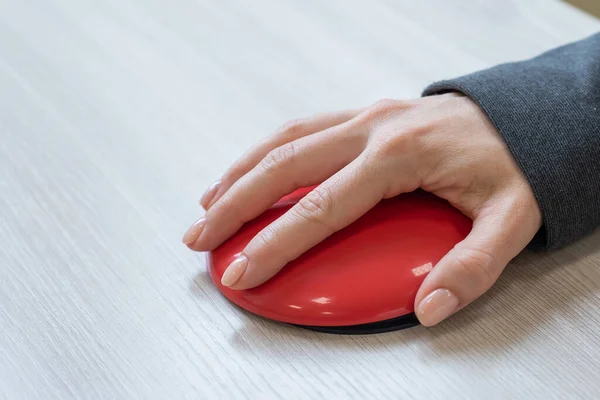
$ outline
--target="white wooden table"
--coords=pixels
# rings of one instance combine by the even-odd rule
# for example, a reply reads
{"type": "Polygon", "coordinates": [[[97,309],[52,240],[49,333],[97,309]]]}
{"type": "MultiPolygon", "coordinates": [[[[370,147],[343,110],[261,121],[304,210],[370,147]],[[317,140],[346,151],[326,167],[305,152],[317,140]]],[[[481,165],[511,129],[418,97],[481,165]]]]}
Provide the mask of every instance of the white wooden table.
{"type": "Polygon", "coordinates": [[[474,1],[470,0],[287,1],[179,0],[0,0],[0,399],[171,399],[286,398],[427,399],[600,398],[600,232],[558,253],[520,255],[491,292],[475,304],[440,326],[365,337],[330,336],[279,325],[247,314],[233,307],[218,294],[206,275],[203,255],[190,252],[179,242],[184,230],[202,211],[196,203],[204,188],[248,147],[284,121],[316,112],[370,104],[380,98],[417,97],[426,84],[502,62],[532,56],[546,49],[586,36],[600,29],[600,22],[555,0],[474,1]]]}

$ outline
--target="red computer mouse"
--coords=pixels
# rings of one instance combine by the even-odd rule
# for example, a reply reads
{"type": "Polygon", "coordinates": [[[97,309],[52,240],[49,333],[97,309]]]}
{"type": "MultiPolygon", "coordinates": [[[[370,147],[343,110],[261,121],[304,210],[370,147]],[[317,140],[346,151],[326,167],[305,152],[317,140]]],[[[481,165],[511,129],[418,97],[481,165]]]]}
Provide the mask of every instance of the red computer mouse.
{"type": "Polygon", "coordinates": [[[472,226],[472,221],[444,200],[420,190],[382,201],[352,224],[334,234],[287,265],[274,277],[262,285],[251,289],[238,291],[227,288],[220,283],[223,272],[258,232],[282,215],[305,195],[311,188],[298,190],[285,197],[257,218],[247,223],[235,234],[220,246],[208,254],[208,266],[212,280],[221,293],[232,302],[250,312],[269,319],[323,332],[346,334],[362,334],[386,332],[418,325],[418,321],[414,314],[414,301],[418,288],[430,270],[454,245],[466,237],[472,226]]]}

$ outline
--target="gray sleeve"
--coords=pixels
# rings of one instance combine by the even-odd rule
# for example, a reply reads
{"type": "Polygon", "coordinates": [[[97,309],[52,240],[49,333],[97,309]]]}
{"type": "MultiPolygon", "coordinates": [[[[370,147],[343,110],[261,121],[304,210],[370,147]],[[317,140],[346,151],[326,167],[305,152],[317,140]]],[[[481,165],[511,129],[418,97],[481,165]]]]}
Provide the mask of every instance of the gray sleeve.
{"type": "Polygon", "coordinates": [[[550,51],[528,60],[504,64],[465,76],[432,84],[423,91],[424,96],[432,95],[450,91],[459,91],[470,97],[487,115],[499,132],[531,185],[543,215],[543,226],[529,246],[530,248],[549,249],[561,247],[589,233],[600,224],[600,33],[550,51]]]}

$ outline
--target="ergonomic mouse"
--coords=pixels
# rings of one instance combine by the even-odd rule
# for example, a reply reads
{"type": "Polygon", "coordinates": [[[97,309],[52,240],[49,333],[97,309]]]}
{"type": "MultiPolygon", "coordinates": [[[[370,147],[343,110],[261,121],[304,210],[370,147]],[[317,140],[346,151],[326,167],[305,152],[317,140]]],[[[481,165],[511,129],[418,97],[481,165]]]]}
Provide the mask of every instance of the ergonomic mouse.
{"type": "Polygon", "coordinates": [[[282,215],[312,189],[305,188],[296,191],[282,199],[255,219],[247,223],[234,235],[208,255],[209,273],[218,290],[228,299],[239,307],[265,318],[321,332],[344,334],[362,334],[379,333],[412,327],[419,324],[414,312],[414,302],[418,288],[429,272],[440,259],[470,232],[473,222],[444,200],[432,194],[419,190],[382,201],[352,224],[332,235],[284,267],[278,274],[262,285],[246,290],[233,290],[220,284],[222,273],[258,232],[282,215]]]}

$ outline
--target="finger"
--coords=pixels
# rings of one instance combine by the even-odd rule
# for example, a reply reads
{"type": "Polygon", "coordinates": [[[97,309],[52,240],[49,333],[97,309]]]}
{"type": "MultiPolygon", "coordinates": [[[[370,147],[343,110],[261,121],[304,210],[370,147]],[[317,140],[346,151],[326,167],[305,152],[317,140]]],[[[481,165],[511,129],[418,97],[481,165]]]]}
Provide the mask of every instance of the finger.
{"type": "Polygon", "coordinates": [[[433,326],[467,305],[487,291],[498,278],[506,266],[531,240],[539,228],[539,219],[529,207],[523,207],[523,201],[498,201],[475,218],[472,230],[468,236],[439,261],[422,283],[415,300],[415,312],[421,323],[426,326],[433,326]]]}
{"type": "Polygon", "coordinates": [[[207,210],[221,198],[234,183],[251,170],[272,150],[285,144],[306,136],[316,133],[341,124],[350,120],[360,113],[363,109],[350,109],[336,112],[319,114],[309,118],[289,122],[278,129],[274,134],[267,138],[251,149],[243,156],[231,166],[221,179],[211,185],[201,198],[200,202],[201,206],[207,210]]]}
{"type": "Polygon", "coordinates": [[[374,179],[374,169],[365,163],[363,157],[359,157],[342,170],[308,194],[285,214],[260,232],[246,247],[239,258],[232,263],[223,276],[222,283],[234,289],[245,289],[257,286],[271,278],[289,262],[293,260],[335,232],[349,225],[378,203],[382,198],[385,188],[385,181],[380,174],[378,179],[374,179]]]}
{"type": "Polygon", "coordinates": [[[196,241],[191,244],[190,248],[197,251],[205,251],[214,249],[233,234],[245,223],[259,215],[283,197],[299,188],[311,186],[322,182],[333,175],[357,157],[365,147],[367,135],[359,124],[352,124],[347,127],[340,125],[286,144],[273,150],[254,168],[231,187],[206,213],[203,230],[196,241]]]}

